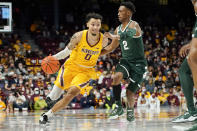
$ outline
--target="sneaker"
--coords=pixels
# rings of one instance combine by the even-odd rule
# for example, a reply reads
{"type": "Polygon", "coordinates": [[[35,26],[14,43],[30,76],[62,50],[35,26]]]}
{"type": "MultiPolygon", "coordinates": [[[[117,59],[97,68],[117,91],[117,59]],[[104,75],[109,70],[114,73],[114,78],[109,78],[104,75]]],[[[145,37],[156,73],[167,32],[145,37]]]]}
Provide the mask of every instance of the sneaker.
{"type": "Polygon", "coordinates": [[[124,114],[124,110],[123,110],[122,106],[116,106],[114,110],[112,110],[112,111],[109,115],[109,119],[116,119],[124,114]]]}
{"type": "Polygon", "coordinates": [[[194,112],[190,111],[185,112],[184,114],[177,117],[172,120],[173,123],[189,122],[191,122],[197,120],[197,111],[192,111],[194,112]]]}
{"type": "Polygon", "coordinates": [[[129,109],[128,107],[127,112],[127,119],[130,123],[131,122],[135,120],[134,112],[134,109],[129,108],[131,109],[129,109]]]}
{"type": "Polygon", "coordinates": [[[45,124],[49,122],[48,119],[48,117],[44,112],[40,117],[39,123],[41,124],[45,124]]]}
{"type": "Polygon", "coordinates": [[[45,100],[45,101],[47,104],[47,109],[51,109],[55,104],[57,101],[55,100],[51,100],[50,97],[47,97],[45,100]]]}

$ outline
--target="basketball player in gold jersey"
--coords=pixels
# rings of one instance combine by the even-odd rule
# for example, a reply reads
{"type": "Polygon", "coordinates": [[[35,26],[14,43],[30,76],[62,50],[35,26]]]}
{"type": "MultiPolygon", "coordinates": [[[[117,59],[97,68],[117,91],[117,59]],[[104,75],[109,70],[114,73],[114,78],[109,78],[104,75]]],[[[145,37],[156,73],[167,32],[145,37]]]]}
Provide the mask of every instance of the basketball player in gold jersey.
{"type": "Polygon", "coordinates": [[[102,16],[96,13],[89,13],[86,17],[86,19],[88,30],[85,30],[75,33],[70,40],[70,41],[67,47],[62,51],[53,56],[58,59],[58,60],[63,59],[70,55],[70,57],[64,64],[59,71],[58,75],[55,82],[54,88],[49,95],[50,99],[54,100],[59,98],[62,93],[62,91],[67,90],[67,92],[65,96],[59,101],[47,112],[42,114],[39,120],[40,124],[45,124],[47,123],[49,118],[53,116],[54,113],[62,109],[69,104],[72,99],[76,96],[89,84],[89,79],[94,78],[95,72],[94,66],[96,65],[99,56],[103,47],[105,47],[108,43],[108,38],[103,35],[100,31],[101,26],[102,16]]]}

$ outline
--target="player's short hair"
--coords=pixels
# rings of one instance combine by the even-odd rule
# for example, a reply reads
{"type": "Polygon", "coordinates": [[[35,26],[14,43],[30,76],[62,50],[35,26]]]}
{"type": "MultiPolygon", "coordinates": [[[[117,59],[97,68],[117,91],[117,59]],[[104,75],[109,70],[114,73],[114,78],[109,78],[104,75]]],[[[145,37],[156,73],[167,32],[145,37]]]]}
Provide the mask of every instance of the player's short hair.
{"type": "Polygon", "coordinates": [[[96,19],[100,19],[102,21],[103,18],[100,14],[96,13],[88,13],[86,16],[86,22],[87,22],[92,18],[96,19]]]}
{"type": "Polygon", "coordinates": [[[136,11],[135,5],[131,2],[129,1],[125,2],[121,2],[120,6],[124,6],[129,9],[132,13],[135,13],[136,11]]]}

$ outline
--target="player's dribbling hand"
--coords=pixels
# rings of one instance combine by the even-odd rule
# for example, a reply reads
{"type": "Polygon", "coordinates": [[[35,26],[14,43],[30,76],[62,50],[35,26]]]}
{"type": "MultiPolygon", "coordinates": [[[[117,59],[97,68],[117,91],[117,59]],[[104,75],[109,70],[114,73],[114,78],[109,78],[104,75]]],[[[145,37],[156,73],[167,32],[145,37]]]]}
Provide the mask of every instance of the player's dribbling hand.
{"type": "Polygon", "coordinates": [[[51,56],[55,58],[56,59],[57,59],[54,55],[50,54],[48,55],[51,56]]]}

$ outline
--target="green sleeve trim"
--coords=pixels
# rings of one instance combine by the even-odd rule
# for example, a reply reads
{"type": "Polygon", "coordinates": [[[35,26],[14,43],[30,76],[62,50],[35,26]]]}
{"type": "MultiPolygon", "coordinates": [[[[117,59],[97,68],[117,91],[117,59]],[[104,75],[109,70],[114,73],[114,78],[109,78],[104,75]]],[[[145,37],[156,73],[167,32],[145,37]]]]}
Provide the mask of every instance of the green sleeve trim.
{"type": "Polygon", "coordinates": [[[136,35],[136,29],[130,28],[128,28],[127,31],[124,32],[120,34],[120,39],[123,39],[127,37],[134,37],[132,36],[136,35]]]}
{"type": "Polygon", "coordinates": [[[128,36],[132,36],[132,38],[135,34],[136,36],[136,29],[130,28],[128,28],[127,32],[128,36]]]}

